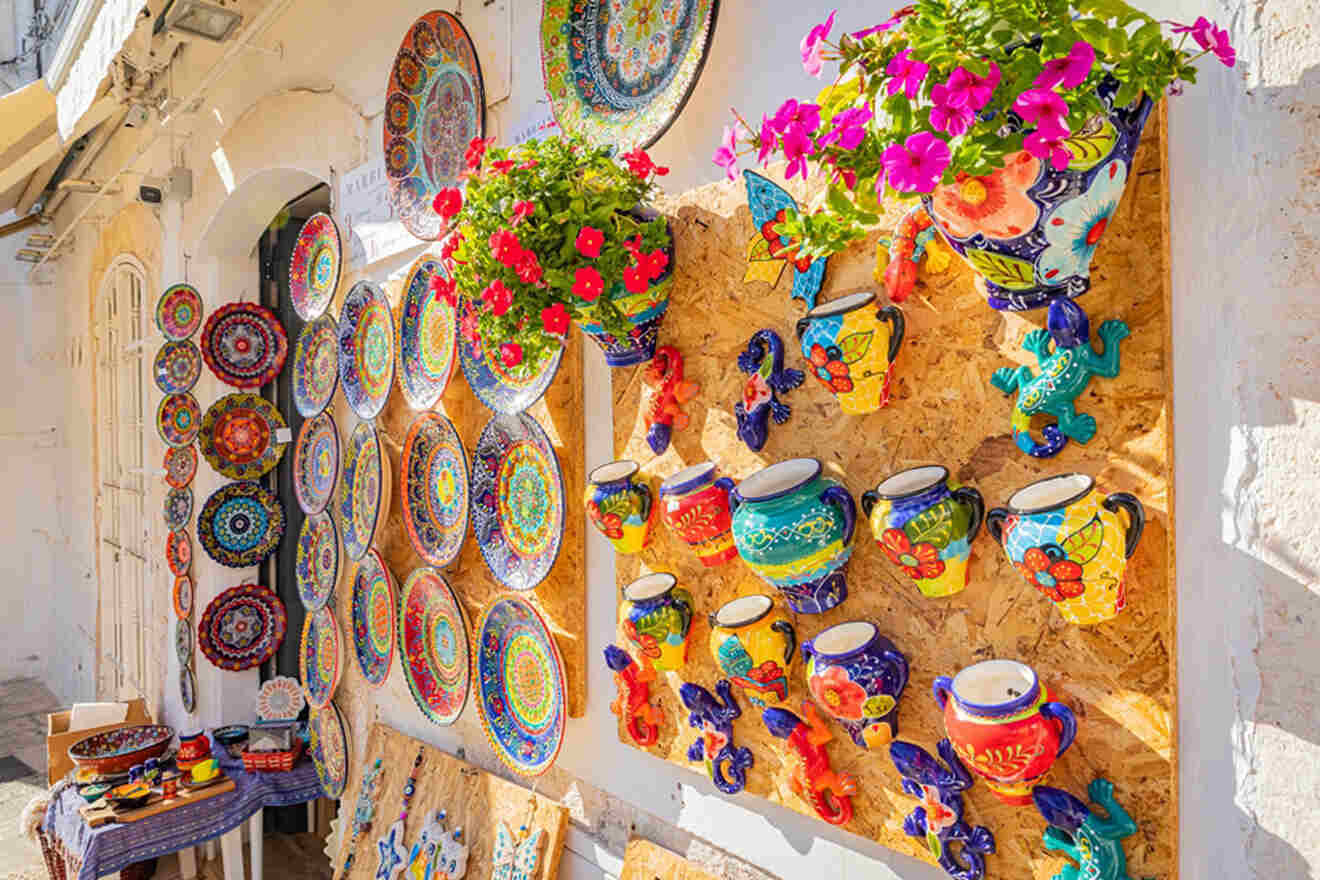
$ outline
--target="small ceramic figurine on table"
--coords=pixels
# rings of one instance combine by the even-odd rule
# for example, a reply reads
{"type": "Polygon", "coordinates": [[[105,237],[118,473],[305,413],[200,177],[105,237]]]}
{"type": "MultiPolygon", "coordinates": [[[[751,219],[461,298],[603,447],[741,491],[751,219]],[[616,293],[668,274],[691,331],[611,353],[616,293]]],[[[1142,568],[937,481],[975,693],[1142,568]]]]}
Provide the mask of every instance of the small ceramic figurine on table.
{"type": "Polygon", "coordinates": [[[613,671],[618,695],[610,707],[613,713],[624,718],[627,731],[637,745],[647,746],[654,744],[658,737],[658,727],[663,717],[659,709],[650,705],[650,683],[656,679],[656,673],[653,667],[639,665],[622,649],[614,645],[607,645],[604,654],[607,666],[613,671]]]}
{"type": "Polygon", "coordinates": [[[690,761],[704,761],[708,773],[715,786],[727,794],[736,794],[744,788],[746,781],[746,771],[753,765],[754,757],[749,747],[736,748],[733,743],[733,720],[741,716],[741,711],[734,698],[729,680],[720,679],[715,686],[718,697],[697,684],[685,683],[680,687],[680,697],[690,713],[689,722],[691,727],[701,730],[702,734],[689,748],[687,756],[690,761]]]}
{"type": "Polygon", "coordinates": [[[735,406],[738,437],[753,451],[761,451],[768,439],[770,418],[777,424],[784,424],[791,415],[791,408],[779,400],[778,394],[785,393],[801,385],[806,377],[802,371],[784,367],[784,346],[781,338],[773,330],[763,329],[752,335],[745,350],[738,357],[738,368],[749,377],[745,384],[741,400],[735,406]]]}
{"type": "Polygon", "coordinates": [[[963,819],[962,792],[971,787],[974,780],[960,760],[949,740],[944,738],[936,746],[943,763],[915,744],[899,741],[890,744],[890,757],[903,779],[902,789],[923,803],[905,818],[903,828],[908,837],[924,837],[934,859],[954,880],[977,880],[984,876],[985,863],[984,854],[995,852],[995,838],[985,826],[970,827],[963,819]]]}
{"type": "Polygon", "coordinates": [[[646,406],[646,420],[648,425],[647,440],[650,447],[657,456],[663,454],[669,447],[673,426],[684,429],[689,423],[689,417],[682,409],[682,405],[692,400],[699,391],[699,385],[684,380],[684,364],[682,356],[674,346],[666,345],[659,348],[643,373],[642,381],[651,391],[651,397],[646,406]]]}
{"type": "Polygon", "coordinates": [[[1113,797],[1114,785],[1106,779],[1096,777],[1088,788],[1089,799],[1108,813],[1108,818],[1099,817],[1079,799],[1064,791],[1044,786],[1037,787],[1031,794],[1036,807],[1049,824],[1042,836],[1046,850],[1062,852],[1076,861],[1077,865],[1066,865],[1052,880],[1133,880],[1127,872],[1126,859],[1120,840],[1136,833],[1139,827],[1113,797]]]}
{"type": "Polygon", "coordinates": [[[763,721],[772,735],[787,741],[787,745],[799,758],[793,769],[790,784],[796,794],[810,803],[820,818],[831,824],[844,825],[851,820],[853,813],[851,798],[857,791],[856,779],[847,774],[838,774],[833,771],[825,745],[833,739],[833,734],[818,716],[812,704],[804,702],[802,709],[805,719],[788,710],[775,707],[765,709],[762,714],[763,721]]]}

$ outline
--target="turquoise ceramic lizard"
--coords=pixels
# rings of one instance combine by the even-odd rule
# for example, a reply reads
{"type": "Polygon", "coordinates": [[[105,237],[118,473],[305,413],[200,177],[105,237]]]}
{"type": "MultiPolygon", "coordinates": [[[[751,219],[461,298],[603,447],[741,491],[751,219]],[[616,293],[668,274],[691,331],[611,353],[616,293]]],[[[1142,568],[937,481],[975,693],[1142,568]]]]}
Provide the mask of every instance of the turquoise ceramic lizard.
{"type": "Polygon", "coordinates": [[[1038,810],[1050,825],[1043,833],[1045,849],[1059,851],[1075,860],[1078,864],[1065,866],[1052,880],[1132,880],[1127,871],[1121,840],[1136,833],[1137,825],[1113,797],[1113,783],[1098,777],[1089,785],[1088,792],[1091,801],[1105,810],[1109,818],[1100,818],[1080,800],[1061,790],[1044,786],[1034,789],[1032,796],[1038,810]]]}

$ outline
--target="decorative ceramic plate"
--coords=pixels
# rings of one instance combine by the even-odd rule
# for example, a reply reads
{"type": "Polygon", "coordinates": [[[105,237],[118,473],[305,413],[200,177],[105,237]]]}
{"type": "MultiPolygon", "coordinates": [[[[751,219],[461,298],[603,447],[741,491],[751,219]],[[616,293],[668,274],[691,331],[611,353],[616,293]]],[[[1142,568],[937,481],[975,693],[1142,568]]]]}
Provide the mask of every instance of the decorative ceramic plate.
{"type": "Polygon", "coordinates": [[[182,447],[191,444],[200,431],[201,413],[198,403],[191,394],[186,392],[166,396],[162,399],[157,412],[157,426],[159,435],[165,443],[172,447],[182,447]]]}
{"type": "Polygon", "coordinates": [[[273,380],[283,367],[288,351],[287,334],[273,311],[257,304],[240,302],[224,305],[210,315],[203,330],[201,341],[202,354],[208,366],[220,381],[239,388],[257,388],[273,380]]]}
{"type": "Polygon", "coordinates": [[[292,477],[294,493],[300,507],[306,514],[314,514],[323,511],[331,499],[339,469],[339,440],[336,425],[330,413],[324,412],[303,422],[294,446],[293,472],[292,477]]]}
{"type": "Polygon", "coordinates": [[[181,666],[187,666],[191,664],[194,646],[194,640],[191,622],[187,619],[176,619],[175,640],[176,655],[181,666]]]}
{"type": "Polygon", "coordinates": [[[171,488],[184,488],[191,483],[196,472],[197,462],[197,453],[195,448],[190,444],[185,446],[175,447],[169,447],[166,451],[163,463],[166,482],[171,488]]]}
{"type": "Polygon", "coordinates": [[[310,752],[324,796],[333,799],[339,799],[343,794],[348,780],[349,728],[337,706],[331,701],[324,708],[310,712],[308,729],[310,752]]]}
{"type": "Polygon", "coordinates": [[[187,284],[176,284],[166,289],[158,301],[155,316],[157,326],[168,341],[176,341],[186,339],[192,336],[201,324],[204,312],[201,296],[195,288],[187,284]]]}
{"type": "Polygon", "coordinates": [[[538,776],[552,767],[563,741],[566,716],[565,672],[559,649],[539,613],[520,597],[497,597],[484,610],[477,627],[476,685],[481,723],[498,757],[513,770],[523,775],[538,776]]]}
{"type": "Polygon", "coordinates": [[[295,678],[288,676],[276,676],[262,683],[258,695],[256,706],[257,720],[262,721],[291,721],[296,719],[306,705],[306,701],[301,684],[295,678]]]}
{"type": "Polygon", "coordinates": [[[316,213],[301,226],[291,257],[289,284],[290,301],[296,313],[305,321],[312,321],[322,315],[333,299],[340,277],[342,262],[342,250],[340,233],[332,217],[324,213],[316,213]]]}
{"type": "Polygon", "coordinates": [[[388,511],[388,462],[382,453],[375,429],[368,423],[359,423],[350,436],[343,452],[341,477],[336,488],[336,506],[345,550],[350,559],[357,560],[363,557],[372,543],[379,522],[386,518],[388,511]]]}
{"type": "Polygon", "coordinates": [[[338,332],[336,322],[329,316],[322,316],[304,326],[295,340],[292,365],[292,391],[295,407],[305,419],[323,411],[332,399],[338,383],[338,332]]]}
{"type": "MultiPolygon", "coordinates": [[[[499,359],[497,351],[486,351],[478,340],[459,342],[459,354],[462,371],[471,389],[481,402],[494,412],[506,415],[516,415],[531,406],[542,397],[554,379],[563,357],[563,346],[553,350],[536,367],[525,363],[514,368],[506,368],[499,359]]],[[[468,313],[472,307],[466,299],[461,307],[468,313]]]]}
{"type": "Polygon", "coordinates": [[[256,667],[273,655],[283,641],[287,624],[286,612],[283,604],[273,591],[263,585],[246,584],[226,589],[210,603],[203,613],[198,627],[199,647],[210,662],[221,669],[240,670],[256,667]]]}
{"type": "Polygon", "coordinates": [[[719,0],[617,0],[568,3],[542,1],[541,54],[544,81],[555,119],[565,135],[580,135],[593,145],[616,147],[620,153],[655,143],[681,112],[703,68],[719,6],[719,0]]]}
{"type": "Polygon", "coordinates": [[[456,721],[465,707],[471,687],[471,661],[467,627],[460,603],[444,576],[434,568],[422,567],[414,571],[403,585],[399,601],[398,634],[402,663],[410,691],[423,714],[438,725],[450,725],[456,721]]]}
{"type": "Polygon", "coordinates": [[[236,568],[258,564],[274,550],[282,537],[285,526],[285,515],[279,500],[268,490],[254,481],[226,484],[210,496],[203,508],[198,520],[197,530],[203,547],[211,558],[223,565],[236,568]]]}
{"type": "Polygon", "coordinates": [[[300,644],[300,675],[309,705],[316,709],[324,707],[331,699],[339,682],[342,669],[343,644],[337,624],[329,607],[325,606],[308,614],[305,620],[300,644]]]}
{"type": "Polygon", "coordinates": [[[557,558],[563,539],[565,508],[564,484],[557,457],[543,429],[529,414],[493,417],[483,430],[472,459],[471,491],[473,530],[487,566],[499,582],[515,590],[532,590],[547,576],[557,558]]]}
{"type": "Polygon", "coordinates": [[[384,408],[393,382],[394,362],[394,329],[389,303],[380,287],[371,282],[363,281],[353,285],[344,301],[338,324],[338,360],[339,376],[347,402],[356,414],[364,420],[373,420],[384,408]]]}
{"type": "Polygon", "coordinates": [[[186,573],[176,577],[172,590],[173,605],[176,615],[179,619],[186,620],[191,616],[194,605],[194,585],[192,580],[186,573]]]}
{"type": "Polygon", "coordinates": [[[449,384],[457,358],[457,310],[438,297],[430,288],[431,278],[445,273],[440,261],[428,253],[419,258],[413,265],[405,284],[398,328],[398,365],[400,385],[410,407],[416,410],[428,410],[440,399],[449,384]]]}
{"type": "Polygon", "coordinates": [[[190,487],[182,489],[171,489],[166,495],[163,506],[163,515],[167,527],[172,530],[184,529],[190,523],[193,507],[193,497],[190,487]]]}
{"type": "Polygon", "coordinates": [[[189,534],[184,530],[180,529],[171,531],[167,537],[165,552],[167,564],[171,573],[177,576],[186,574],[190,566],[192,555],[192,548],[189,534]]]}
{"type": "Polygon", "coordinates": [[[195,384],[200,376],[203,363],[201,353],[195,344],[187,340],[167,341],[158,351],[153,364],[153,373],[157,387],[166,394],[179,393],[189,391],[195,384]]]}
{"type": "Polygon", "coordinates": [[[423,412],[413,423],[406,438],[402,454],[403,519],[414,548],[423,560],[437,566],[447,566],[457,558],[466,535],[469,513],[469,492],[467,458],[457,431],[447,418],[434,412],[423,412]]]}
{"type": "Polygon", "coordinates": [[[318,609],[327,604],[337,582],[339,566],[339,544],[337,532],[332,517],[327,513],[323,512],[309,515],[304,519],[299,532],[295,558],[295,579],[301,601],[309,611],[318,609]]]}
{"type": "Polygon", "coordinates": [[[352,588],[351,625],[358,666],[370,686],[377,687],[384,683],[389,673],[395,647],[395,618],[396,602],[393,578],[378,551],[372,548],[358,564],[353,576],[352,588]]]}
{"type": "Polygon", "coordinates": [[[280,433],[286,430],[286,423],[275,405],[258,395],[246,393],[232,393],[222,397],[210,406],[203,418],[199,438],[201,453],[216,472],[232,479],[247,480],[259,478],[274,468],[283,456],[286,443],[281,441],[280,433]]]}
{"type": "Polygon", "coordinates": [[[196,709],[196,685],[195,674],[190,666],[182,666],[180,670],[180,697],[182,707],[187,714],[191,715],[196,709]]]}
{"type": "Polygon", "coordinates": [[[69,758],[80,768],[90,768],[97,773],[107,775],[123,772],[151,757],[156,757],[164,753],[174,736],[174,729],[165,725],[135,725],[94,734],[77,742],[68,749],[69,758]]]}
{"type": "Polygon", "coordinates": [[[461,22],[448,12],[432,11],[418,19],[403,39],[393,65],[387,87],[383,131],[385,165],[394,213],[413,236],[427,241],[441,238],[446,226],[431,206],[440,189],[460,186],[467,147],[472,138],[485,136],[485,97],[480,67],[473,43],[461,22]]]}

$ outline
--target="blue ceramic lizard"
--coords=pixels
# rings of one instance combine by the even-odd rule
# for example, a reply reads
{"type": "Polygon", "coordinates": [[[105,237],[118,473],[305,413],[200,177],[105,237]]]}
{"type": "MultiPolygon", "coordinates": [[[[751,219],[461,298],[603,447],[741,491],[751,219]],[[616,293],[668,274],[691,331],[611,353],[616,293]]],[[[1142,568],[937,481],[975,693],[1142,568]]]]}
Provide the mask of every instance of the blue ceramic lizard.
{"type": "Polygon", "coordinates": [[[730,681],[721,678],[715,685],[718,698],[699,685],[684,682],[680,689],[680,698],[690,712],[689,725],[702,731],[702,735],[689,748],[687,756],[690,761],[704,761],[707,771],[717,788],[728,794],[736,794],[744,788],[746,780],[746,770],[752,766],[754,758],[749,747],[735,748],[733,742],[733,720],[741,716],[741,711],[733,696],[730,681]]]}
{"type": "Polygon", "coordinates": [[[791,415],[791,408],[780,401],[777,396],[801,385],[806,377],[802,370],[784,367],[784,347],[781,337],[773,330],[763,329],[756,332],[750,339],[745,350],[738,357],[739,370],[750,375],[744,387],[742,400],[735,405],[738,437],[753,451],[761,451],[768,439],[770,417],[777,424],[784,424],[791,415]]]}
{"type": "Polygon", "coordinates": [[[969,826],[963,818],[963,801],[961,792],[971,787],[974,780],[957,755],[947,737],[936,745],[943,763],[912,742],[893,741],[889,748],[891,759],[903,779],[903,791],[923,802],[904,819],[903,829],[911,837],[924,837],[934,859],[955,880],[979,880],[985,873],[984,854],[995,852],[995,840],[992,832],[984,826],[969,826]],[[951,848],[954,843],[960,844],[958,851],[951,848]]]}

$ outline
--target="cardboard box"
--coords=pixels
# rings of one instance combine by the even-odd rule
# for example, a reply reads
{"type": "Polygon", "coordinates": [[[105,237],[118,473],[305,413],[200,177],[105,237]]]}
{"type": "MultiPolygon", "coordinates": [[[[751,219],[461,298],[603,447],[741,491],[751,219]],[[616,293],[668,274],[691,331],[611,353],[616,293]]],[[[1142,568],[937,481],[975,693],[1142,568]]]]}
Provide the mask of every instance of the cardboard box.
{"type": "Polygon", "coordinates": [[[98,733],[130,726],[153,723],[144,700],[139,698],[126,701],[129,708],[124,722],[94,727],[72,732],[68,731],[72,710],[68,709],[48,715],[47,749],[48,753],[48,784],[53,784],[65,776],[75,766],[68,755],[68,748],[83,739],[98,733]]]}

